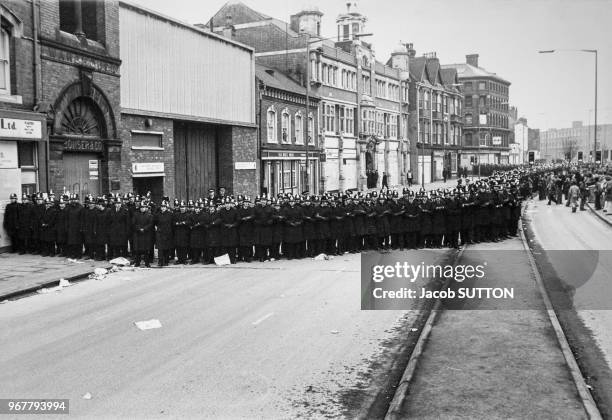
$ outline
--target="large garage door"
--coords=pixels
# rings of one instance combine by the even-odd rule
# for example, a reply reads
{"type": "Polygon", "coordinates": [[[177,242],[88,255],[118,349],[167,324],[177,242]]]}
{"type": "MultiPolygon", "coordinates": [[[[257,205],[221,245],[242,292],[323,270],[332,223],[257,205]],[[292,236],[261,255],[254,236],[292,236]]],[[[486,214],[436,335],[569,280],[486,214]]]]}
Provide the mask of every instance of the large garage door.
{"type": "Polygon", "coordinates": [[[175,168],[176,173],[175,184],[175,190],[178,198],[185,200],[205,197],[209,188],[217,189],[218,177],[217,144],[217,131],[215,125],[203,124],[175,123],[174,128],[175,168]]]}
{"type": "MultiPolygon", "coordinates": [[[[63,156],[64,170],[64,185],[67,191],[71,193],[75,193],[79,194],[81,200],[90,193],[94,198],[100,194],[100,161],[97,154],[93,154],[73,153],[65,152],[63,156]]],[[[62,193],[61,191],[56,193],[62,193]]]]}

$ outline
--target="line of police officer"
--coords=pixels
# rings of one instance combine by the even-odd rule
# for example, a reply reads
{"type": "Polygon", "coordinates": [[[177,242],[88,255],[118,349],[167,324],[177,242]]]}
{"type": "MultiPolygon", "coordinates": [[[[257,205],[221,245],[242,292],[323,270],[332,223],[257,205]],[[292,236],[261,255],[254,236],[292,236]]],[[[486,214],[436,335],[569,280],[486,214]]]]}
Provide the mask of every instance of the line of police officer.
{"type": "Polygon", "coordinates": [[[456,189],[416,192],[409,190],[362,193],[348,192],[342,195],[257,197],[254,201],[248,197],[216,196],[212,193],[207,198],[187,202],[175,200],[172,208],[166,196],[159,207],[145,197],[110,195],[96,199],[86,196],[84,205],[80,204],[78,195],[64,195],[56,201],[53,195],[24,196],[21,204],[13,194],[5,212],[4,226],[11,238],[14,252],[52,255],[56,253],[73,258],[87,257],[98,260],[132,256],[134,264],[149,266],[157,247],[159,266],[164,266],[176,258],[176,264],[212,263],[215,257],[228,254],[231,262],[272,259],[313,257],[321,253],[332,255],[365,250],[396,249],[451,246],[458,247],[460,243],[495,241],[516,233],[523,198],[531,195],[537,170],[533,168],[500,173],[488,178],[471,183],[467,179],[459,180],[456,189]]]}

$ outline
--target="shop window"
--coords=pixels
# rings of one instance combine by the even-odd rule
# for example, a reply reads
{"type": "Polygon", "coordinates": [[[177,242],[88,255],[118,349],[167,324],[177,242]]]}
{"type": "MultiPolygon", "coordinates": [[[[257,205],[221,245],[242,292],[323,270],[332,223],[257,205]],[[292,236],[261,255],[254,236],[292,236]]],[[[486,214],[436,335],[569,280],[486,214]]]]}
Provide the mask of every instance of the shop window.
{"type": "Polygon", "coordinates": [[[158,149],[163,147],[162,143],[163,133],[145,132],[132,132],[132,148],[147,149],[158,149]]]}
{"type": "Polygon", "coordinates": [[[0,93],[7,94],[11,94],[10,66],[11,68],[10,51],[10,33],[7,29],[2,27],[0,30],[0,93]]]}
{"type": "Polygon", "coordinates": [[[31,168],[35,167],[35,142],[28,142],[22,141],[24,142],[18,142],[18,164],[20,168],[31,168]]]}
{"type": "Polygon", "coordinates": [[[74,33],[76,29],[76,8],[78,3],[72,0],[59,0],[60,27],[60,30],[66,32],[70,33],[74,33]]]}

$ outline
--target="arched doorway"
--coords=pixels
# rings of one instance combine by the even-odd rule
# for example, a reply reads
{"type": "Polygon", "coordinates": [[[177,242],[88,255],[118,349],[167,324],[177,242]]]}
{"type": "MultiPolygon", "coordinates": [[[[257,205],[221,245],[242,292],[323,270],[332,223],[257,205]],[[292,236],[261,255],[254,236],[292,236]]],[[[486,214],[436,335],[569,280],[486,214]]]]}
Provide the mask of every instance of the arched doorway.
{"type": "Polygon", "coordinates": [[[79,194],[81,198],[87,195],[98,196],[101,190],[101,153],[103,149],[103,139],[107,138],[107,133],[105,121],[102,112],[93,99],[83,96],[76,98],[63,109],[60,121],[61,132],[65,139],[63,159],[64,163],[64,187],[67,192],[79,194]]]}

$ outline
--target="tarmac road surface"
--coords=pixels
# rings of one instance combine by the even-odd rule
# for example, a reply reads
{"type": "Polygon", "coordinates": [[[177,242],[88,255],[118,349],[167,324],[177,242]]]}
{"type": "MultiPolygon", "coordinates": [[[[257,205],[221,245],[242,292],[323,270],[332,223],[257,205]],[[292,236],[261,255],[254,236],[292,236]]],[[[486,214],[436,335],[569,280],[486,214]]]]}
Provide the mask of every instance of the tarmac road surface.
{"type": "MultiPolygon", "coordinates": [[[[57,292],[35,295],[0,305],[0,398],[69,398],[71,416],[77,418],[160,418],[164,417],[215,418],[283,418],[335,416],[354,417],[367,407],[386,375],[399,347],[417,316],[417,311],[360,311],[360,255],[343,255],[328,261],[299,260],[244,264],[228,267],[189,267],[126,271],[111,274],[101,281],[88,280],[57,292]],[[140,331],[133,322],[158,318],[162,325],[160,329],[140,331]],[[82,398],[89,392],[92,399],[82,398]]],[[[445,250],[428,261],[445,258],[445,250]]]]}

